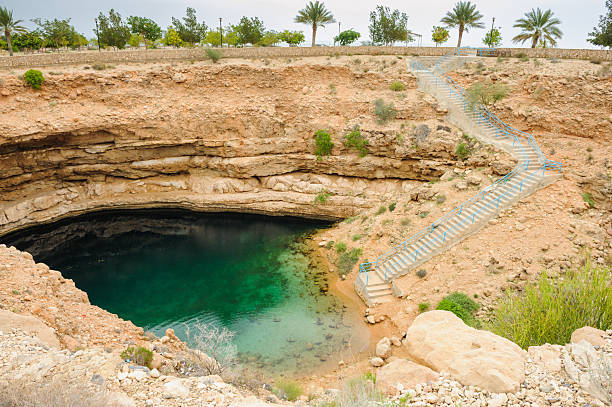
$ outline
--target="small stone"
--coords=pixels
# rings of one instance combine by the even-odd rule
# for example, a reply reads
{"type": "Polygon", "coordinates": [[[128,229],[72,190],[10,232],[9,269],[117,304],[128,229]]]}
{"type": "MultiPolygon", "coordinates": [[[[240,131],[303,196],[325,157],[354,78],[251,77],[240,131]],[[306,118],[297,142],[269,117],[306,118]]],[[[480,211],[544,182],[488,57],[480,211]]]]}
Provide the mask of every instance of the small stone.
{"type": "Polygon", "coordinates": [[[160,376],[160,372],[155,368],[153,368],[150,372],[150,376],[154,378],[159,378],[160,376]]]}
{"type": "Polygon", "coordinates": [[[379,367],[384,365],[384,361],[382,358],[378,357],[374,357],[370,359],[370,364],[375,367],[379,367]]]}
{"type": "Polygon", "coordinates": [[[375,318],[373,317],[375,316],[369,315],[366,318],[367,322],[370,324],[375,324],[376,322],[375,318]]]}
{"type": "Polygon", "coordinates": [[[101,375],[97,374],[94,374],[91,379],[91,383],[93,383],[97,385],[102,386],[104,385],[104,379],[101,375]]]}

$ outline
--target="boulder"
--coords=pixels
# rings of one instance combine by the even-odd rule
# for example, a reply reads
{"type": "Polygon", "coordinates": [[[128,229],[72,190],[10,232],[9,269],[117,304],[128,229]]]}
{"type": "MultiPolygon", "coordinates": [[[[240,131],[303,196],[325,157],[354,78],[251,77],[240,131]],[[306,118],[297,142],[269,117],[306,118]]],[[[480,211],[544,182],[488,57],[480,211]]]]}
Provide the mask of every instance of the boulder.
{"type": "Polygon", "coordinates": [[[41,320],[33,316],[17,314],[11,311],[0,309],[0,331],[8,332],[10,329],[17,328],[35,336],[43,343],[52,348],[60,348],[60,343],[53,329],[44,324],[41,320]]]}
{"type": "Polygon", "coordinates": [[[180,398],[189,396],[189,391],[183,384],[182,380],[177,379],[171,381],[164,384],[164,390],[165,394],[171,397],[176,398],[180,398]]]}
{"type": "Polygon", "coordinates": [[[546,344],[541,346],[532,346],[528,348],[528,353],[534,362],[543,369],[549,372],[560,372],[562,368],[561,359],[561,350],[559,345],[554,345],[546,344]]]}
{"type": "Polygon", "coordinates": [[[606,343],[604,339],[606,337],[606,333],[603,331],[589,326],[585,326],[574,331],[571,336],[571,343],[578,343],[584,340],[588,342],[594,346],[604,346],[606,343]]]}
{"type": "Polygon", "coordinates": [[[498,393],[517,392],[525,377],[525,370],[526,352],[513,342],[487,331],[482,331],[469,327],[460,319],[451,312],[437,310],[420,314],[408,329],[404,343],[413,360],[438,372],[447,372],[454,379],[465,385],[474,385],[491,392],[498,393]]]}
{"type": "Polygon", "coordinates": [[[396,359],[391,361],[386,365],[380,368],[376,372],[376,382],[382,392],[388,395],[393,395],[397,393],[399,384],[405,389],[414,387],[419,384],[437,380],[439,377],[438,373],[429,368],[405,359],[396,359]]]}
{"type": "Polygon", "coordinates": [[[107,402],[109,406],[124,407],[135,407],[136,405],[135,401],[130,397],[126,394],[122,392],[113,391],[108,394],[107,402]]]}
{"type": "Polygon", "coordinates": [[[386,359],[391,356],[392,352],[391,346],[391,342],[388,337],[384,337],[377,343],[376,348],[376,356],[377,356],[383,359],[386,359]]]}

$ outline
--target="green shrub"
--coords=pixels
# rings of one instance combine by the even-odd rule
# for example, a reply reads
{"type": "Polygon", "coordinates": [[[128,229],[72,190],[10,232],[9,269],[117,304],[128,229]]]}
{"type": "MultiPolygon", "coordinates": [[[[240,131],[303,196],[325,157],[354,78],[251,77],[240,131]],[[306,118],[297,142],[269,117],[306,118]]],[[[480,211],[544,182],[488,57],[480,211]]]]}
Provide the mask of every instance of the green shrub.
{"type": "Polygon", "coordinates": [[[367,149],[368,141],[362,136],[358,125],[353,128],[353,129],[350,133],[345,136],[345,147],[350,149],[352,147],[359,151],[359,156],[364,158],[367,154],[367,149]]]}
{"type": "Polygon", "coordinates": [[[521,52],[516,54],[516,58],[520,59],[521,61],[525,62],[529,61],[529,56],[525,53],[521,52]]]}
{"type": "Polygon", "coordinates": [[[394,107],[393,103],[386,104],[383,99],[377,99],[374,103],[374,113],[378,118],[379,124],[386,124],[389,120],[394,119],[397,115],[397,111],[394,107]]]}
{"type": "Polygon", "coordinates": [[[362,407],[382,405],[383,399],[383,395],[376,387],[373,379],[365,376],[355,378],[348,381],[337,395],[335,400],[333,402],[335,407],[362,407]]]}
{"type": "Polygon", "coordinates": [[[303,390],[299,383],[292,381],[285,380],[281,380],[276,383],[276,387],[274,393],[280,398],[285,399],[289,401],[296,401],[298,397],[303,394],[303,390]]]}
{"type": "Polygon", "coordinates": [[[390,90],[394,91],[395,92],[403,91],[405,89],[405,85],[401,82],[399,81],[395,81],[390,84],[390,90]]]}
{"type": "Polygon", "coordinates": [[[375,214],[377,216],[385,213],[387,209],[387,207],[383,205],[382,207],[381,205],[375,214]]]}
{"type": "Polygon", "coordinates": [[[395,210],[396,206],[396,202],[392,203],[391,203],[388,208],[390,212],[393,212],[395,210]]]}
{"type": "Polygon", "coordinates": [[[470,105],[482,104],[486,106],[492,105],[506,97],[509,91],[507,87],[501,84],[488,81],[480,81],[471,85],[467,90],[467,98],[470,105]]]}
{"type": "Polygon", "coordinates": [[[341,242],[339,242],[335,244],[335,248],[337,253],[341,253],[345,252],[347,248],[345,243],[341,242]]]}
{"type": "Polygon", "coordinates": [[[124,360],[132,362],[138,365],[150,367],[152,361],[153,353],[149,350],[141,346],[137,347],[132,347],[130,346],[122,352],[120,356],[124,360]]]}
{"type": "Polygon", "coordinates": [[[478,321],[474,317],[474,313],[479,307],[479,305],[465,294],[459,292],[455,292],[443,298],[439,303],[437,307],[438,310],[444,310],[452,312],[469,326],[478,327],[479,325],[478,321]]]}
{"type": "Polygon", "coordinates": [[[91,68],[95,70],[104,70],[109,68],[112,67],[103,63],[96,63],[91,66],[91,68]]]}
{"type": "Polygon", "coordinates": [[[428,216],[429,212],[427,211],[423,211],[419,213],[418,216],[423,219],[424,218],[428,216]]]}
{"type": "Polygon", "coordinates": [[[314,200],[314,203],[317,204],[322,204],[326,203],[329,197],[333,195],[329,192],[325,190],[321,190],[316,196],[314,200]]]}
{"type": "Polygon", "coordinates": [[[582,193],[582,198],[584,202],[588,204],[590,208],[592,208],[596,205],[595,204],[594,200],[591,194],[584,192],[586,193],[582,193]]]}
{"type": "Polygon", "coordinates": [[[458,158],[463,161],[469,157],[471,153],[471,150],[468,144],[461,142],[457,147],[455,152],[457,157],[458,158]]]}
{"type": "Polygon", "coordinates": [[[211,48],[207,48],[206,47],[205,52],[207,56],[213,63],[217,63],[222,57],[222,53],[218,50],[216,50],[211,48]]]}
{"type": "Polygon", "coordinates": [[[322,156],[326,155],[330,155],[332,149],[334,144],[331,140],[330,134],[325,130],[318,130],[315,134],[315,154],[317,157],[317,159],[321,159],[322,156]]]}
{"type": "Polygon", "coordinates": [[[334,246],[334,242],[332,241],[328,241],[326,245],[325,246],[326,249],[330,249],[334,246]]]}
{"type": "Polygon", "coordinates": [[[424,303],[419,303],[418,306],[419,313],[425,312],[425,311],[429,310],[430,306],[429,302],[422,302],[424,303]]]}
{"type": "Polygon", "coordinates": [[[361,239],[362,237],[362,235],[360,234],[356,234],[352,236],[352,240],[355,241],[357,241],[361,239]]]}
{"type": "Polygon", "coordinates": [[[44,78],[42,72],[38,70],[35,70],[31,69],[27,71],[26,71],[24,75],[24,79],[27,84],[34,89],[40,89],[43,82],[44,82],[44,78]]]}
{"type": "Polygon", "coordinates": [[[339,256],[337,265],[338,269],[338,273],[341,275],[345,275],[349,273],[362,255],[362,249],[354,248],[349,251],[345,251],[339,256]]]}
{"type": "Polygon", "coordinates": [[[427,273],[428,272],[424,269],[419,269],[416,273],[416,274],[419,278],[423,278],[426,277],[427,273]]]}
{"type": "Polygon", "coordinates": [[[563,278],[549,279],[543,272],[536,281],[526,285],[522,293],[509,290],[493,311],[493,315],[489,329],[493,332],[509,339],[525,349],[529,347],[546,343],[563,345],[570,342],[570,338],[573,331],[584,326],[589,326],[603,330],[612,329],[612,269],[608,266],[595,266],[587,259],[586,264],[577,270],[568,272],[563,278]]]}

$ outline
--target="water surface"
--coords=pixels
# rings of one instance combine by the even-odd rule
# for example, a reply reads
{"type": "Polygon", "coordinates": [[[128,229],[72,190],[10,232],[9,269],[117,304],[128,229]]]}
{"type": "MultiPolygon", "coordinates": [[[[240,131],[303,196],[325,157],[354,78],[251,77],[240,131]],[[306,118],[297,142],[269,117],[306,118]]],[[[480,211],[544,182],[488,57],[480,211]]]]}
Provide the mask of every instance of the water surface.
{"type": "Polygon", "coordinates": [[[318,228],[328,224],[301,219],[229,214],[200,214],[184,211],[147,211],[92,213],[91,214],[29,229],[0,239],[32,254],[38,262],[44,262],[75,282],[78,287],[87,292],[91,302],[160,336],[171,326],[183,340],[186,326],[202,323],[226,327],[235,333],[235,342],[242,363],[269,375],[307,375],[361,351],[367,342],[367,332],[358,321],[358,316],[352,313],[335,297],[326,293],[327,273],[313,268],[300,240],[318,228]]]}

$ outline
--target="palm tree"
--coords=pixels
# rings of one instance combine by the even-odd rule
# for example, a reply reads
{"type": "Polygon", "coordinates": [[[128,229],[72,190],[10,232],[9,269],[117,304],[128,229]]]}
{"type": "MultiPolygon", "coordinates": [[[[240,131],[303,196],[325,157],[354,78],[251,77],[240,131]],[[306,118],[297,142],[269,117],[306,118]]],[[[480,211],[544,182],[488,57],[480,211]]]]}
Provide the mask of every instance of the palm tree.
{"type": "Polygon", "coordinates": [[[549,9],[543,12],[538,7],[525,14],[525,18],[521,18],[517,20],[513,27],[522,29],[522,33],[513,38],[513,42],[519,42],[523,43],[529,40],[533,41],[532,42],[531,48],[535,48],[542,40],[547,43],[553,46],[557,44],[556,38],[561,38],[563,33],[557,26],[562,22],[553,16],[553,12],[549,9]]]}
{"type": "Polygon", "coordinates": [[[315,45],[316,34],[318,26],[324,27],[323,26],[330,23],[335,23],[335,19],[329,10],[326,9],[324,4],[317,0],[313,3],[311,0],[304,9],[300,10],[295,18],[295,22],[312,25],[312,47],[316,46],[315,45]]]}
{"type": "Polygon", "coordinates": [[[462,36],[464,32],[468,32],[468,28],[484,28],[484,24],[480,20],[484,17],[476,9],[476,5],[471,3],[470,1],[458,1],[452,11],[447,12],[446,16],[441,19],[441,22],[445,24],[449,27],[458,27],[459,29],[458,42],[457,47],[461,47],[462,36]]]}
{"type": "Polygon", "coordinates": [[[11,41],[11,36],[12,32],[27,32],[26,28],[18,24],[23,23],[23,20],[13,20],[12,10],[8,10],[7,8],[0,7],[0,30],[3,30],[7,41],[10,57],[13,53],[11,41]]]}

